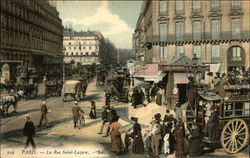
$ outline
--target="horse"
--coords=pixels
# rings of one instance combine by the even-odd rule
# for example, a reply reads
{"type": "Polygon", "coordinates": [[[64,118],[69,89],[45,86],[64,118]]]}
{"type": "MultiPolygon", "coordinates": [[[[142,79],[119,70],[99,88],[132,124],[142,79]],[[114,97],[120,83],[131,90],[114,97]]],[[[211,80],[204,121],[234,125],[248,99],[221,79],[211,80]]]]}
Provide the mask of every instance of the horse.
{"type": "Polygon", "coordinates": [[[24,93],[23,91],[19,91],[15,94],[10,95],[6,96],[3,96],[0,101],[1,103],[2,101],[1,113],[7,115],[8,115],[8,110],[10,106],[10,105],[14,105],[13,106],[14,109],[12,113],[14,114],[17,113],[17,104],[21,97],[25,96],[23,95],[24,93]]]}

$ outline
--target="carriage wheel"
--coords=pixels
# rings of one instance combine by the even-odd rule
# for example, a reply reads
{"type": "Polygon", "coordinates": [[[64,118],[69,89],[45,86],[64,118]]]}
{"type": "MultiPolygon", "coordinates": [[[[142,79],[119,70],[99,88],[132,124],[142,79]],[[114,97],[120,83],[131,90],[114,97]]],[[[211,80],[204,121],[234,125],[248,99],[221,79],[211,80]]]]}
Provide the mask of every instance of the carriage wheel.
{"type": "Polygon", "coordinates": [[[230,120],[224,127],[221,134],[221,142],[222,146],[226,152],[231,154],[236,153],[245,148],[248,143],[249,134],[248,131],[248,127],[244,120],[240,119],[232,119],[234,120],[230,120]]]}

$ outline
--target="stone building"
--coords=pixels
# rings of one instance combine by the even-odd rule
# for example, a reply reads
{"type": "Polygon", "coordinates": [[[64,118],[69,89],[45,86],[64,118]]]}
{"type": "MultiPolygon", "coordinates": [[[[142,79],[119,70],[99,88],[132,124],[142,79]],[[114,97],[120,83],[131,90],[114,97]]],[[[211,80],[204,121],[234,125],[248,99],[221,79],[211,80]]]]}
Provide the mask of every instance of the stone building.
{"type": "Polygon", "coordinates": [[[250,59],[250,11],[250,1],[240,0],[209,0],[205,1],[197,0],[192,0],[188,1],[184,0],[144,0],[140,15],[138,19],[134,35],[136,54],[147,63],[156,63],[161,65],[165,65],[170,63],[179,56],[183,54],[191,59],[196,54],[200,63],[211,64],[215,63],[220,64],[220,72],[226,72],[237,66],[248,68],[250,59]]]}
{"type": "Polygon", "coordinates": [[[56,9],[49,4],[48,1],[28,0],[1,0],[0,4],[1,22],[0,59],[0,67],[7,65],[9,67],[10,79],[15,79],[15,67],[20,64],[27,66],[35,67],[41,76],[45,73],[47,68],[52,66],[59,67],[60,64],[62,64],[62,59],[63,54],[62,49],[63,43],[63,31],[62,22],[56,9]]]}
{"type": "Polygon", "coordinates": [[[104,63],[104,61],[108,61],[109,64],[113,62],[112,60],[116,61],[116,57],[115,48],[112,44],[112,43],[105,39],[101,33],[96,31],[82,31],[78,32],[73,30],[69,28],[65,28],[67,29],[64,29],[64,35],[63,40],[64,38],[63,44],[65,49],[64,51],[65,55],[64,60],[65,63],[70,63],[74,60],[74,63],[79,63],[83,65],[88,65],[104,63]]]}

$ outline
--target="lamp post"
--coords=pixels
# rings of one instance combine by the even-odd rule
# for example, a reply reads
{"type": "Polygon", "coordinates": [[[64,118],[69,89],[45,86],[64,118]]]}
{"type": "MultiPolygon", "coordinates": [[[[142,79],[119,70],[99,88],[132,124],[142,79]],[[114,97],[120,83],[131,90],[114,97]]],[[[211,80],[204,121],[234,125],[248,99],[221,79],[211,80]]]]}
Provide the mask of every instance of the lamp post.
{"type": "MultiPolygon", "coordinates": [[[[65,68],[64,57],[63,60],[63,84],[65,81],[65,68]]],[[[63,53],[64,55],[63,56],[65,57],[65,53],[66,49],[63,45],[63,53]]]]}

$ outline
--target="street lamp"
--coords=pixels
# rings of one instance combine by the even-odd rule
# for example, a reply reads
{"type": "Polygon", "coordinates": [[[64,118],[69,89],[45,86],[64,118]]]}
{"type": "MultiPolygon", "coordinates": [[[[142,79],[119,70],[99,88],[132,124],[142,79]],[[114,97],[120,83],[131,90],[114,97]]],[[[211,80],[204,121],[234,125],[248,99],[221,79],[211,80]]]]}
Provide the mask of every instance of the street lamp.
{"type": "MultiPolygon", "coordinates": [[[[64,58],[63,59],[63,84],[65,81],[65,67],[64,58]]],[[[63,55],[64,53],[63,58],[65,55],[65,53],[66,49],[63,45],[63,50],[62,48],[63,51],[63,55]]]]}

